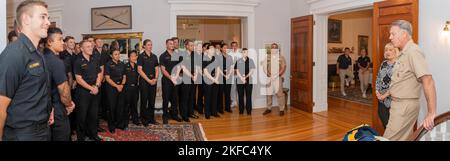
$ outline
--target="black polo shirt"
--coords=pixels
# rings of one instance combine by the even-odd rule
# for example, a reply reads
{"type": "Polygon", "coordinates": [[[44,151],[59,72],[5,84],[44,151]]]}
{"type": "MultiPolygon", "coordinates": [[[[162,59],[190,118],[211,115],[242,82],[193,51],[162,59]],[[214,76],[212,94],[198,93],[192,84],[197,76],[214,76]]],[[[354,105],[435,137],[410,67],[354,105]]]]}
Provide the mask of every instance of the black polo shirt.
{"type": "Polygon", "coordinates": [[[66,72],[69,73],[69,72],[73,73],[73,60],[75,57],[76,56],[71,54],[66,50],[65,50],[59,54],[59,58],[62,60],[63,60],[66,72]]]}
{"type": "MultiPolygon", "coordinates": [[[[195,61],[195,55],[193,51],[189,53],[188,51],[183,51],[179,53],[182,57],[181,61],[181,65],[182,65],[188,69],[190,71],[186,71],[182,70],[183,73],[188,73],[188,72],[192,75],[194,75],[195,69],[194,71],[195,64],[194,59],[195,61]]],[[[192,80],[192,79],[186,75],[183,75],[183,80],[191,80],[191,81],[188,81],[192,84],[192,80]]]]}
{"type": "Polygon", "coordinates": [[[370,58],[367,56],[363,57],[359,57],[357,61],[358,64],[364,68],[366,68],[370,63],[370,58]]]}
{"type": "Polygon", "coordinates": [[[73,79],[75,80],[75,69],[74,71],[75,66],[75,62],[82,57],[82,53],[78,53],[80,54],[72,55],[71,60],[71,70],[73,79]]]}
{"type": "Polygon", "coordinates": [[[138,84],[138,80],[139,76],[137,69],[137,64],[134,64],[134,68],[131,64],[133,62],[130,62],[126,64],[125,67],[126,79],[127,77],[126,84],[129,85],[136,85],[138,84]]]}
{"type": "Polygon", "coordinates": [[[158,59],[156,55],[152,53],[148,54],[147,55],[145,51],[143,53],[139,55],[137,62],[137,66],[141,66],[143,71],[149,79],[155,79],[156,71],[156,69],[155,68],[159,66],[158,59]]]}
{"type": "MultiPolygon", "coordinates": [[[[223,55],[217,55],[216,53],[215,58],[215,63],[217,63],[217,67],[221,70],[223,71],[224,64],[222,63],[224,63],[224,59],[223,55]]],[[[222,84],[223,82],[223,77],[219,77],[219,83],[222,84]]]]}
{"type": "MultiPolygon", "coordinates": [[[[200,70],[201,73],[196,73],[198,74],[202,74],[203,72],[203,53],[194,52],[194,67],[196,67],[200,68],[201,72],[200,70]]],[[[203,83],[203,79],[202,75],[199,75],[196,81],[195,80],[195,84],[201,84],[203,83]]]]}
{"type": "Polygon", "coordinates": [[[337,62],[339,64],[339,68],[342,69],[348,69],[350,65],[351,67],[352,63],[352,60],[350,56],[347,57],[345,54],[343,54],[339,56],[337,62]]]}
{"type": "MultiPolygon", "coordinates": [[[[203,70],[205,70],[206,69],[211,76],[214,77],[215,77],[216,68],[219,67],[219,63],[216,62],[216,56],[212,56],[210,59],[209,57],[205,55],[203,58],[203,70]]],[[[204,82],[208,84],[209,85],[213,83],[214,82],[205,76],[204,77],[204,82]]]]}
{"type": "MultiPolygon", "coordinates": [[[[229,72],[234,68],[233,65],[233,60],[232,56],[231,56],[227,54],[228,55],[223,55],[223,65],[222,69],[224,73],[224,74],[228,74],[228,72],[229,72]]],[[[223,80],[226,80],[226,81],[227,82],[223,81],[227,84],[232,84],[232,80],[234,79],[228,79],[227,81],[223,76],[223,80]]],[[[230,77],[233,77],[234,75],[235,74],[231,74],[230,77]]]]}
{"type": "Polygon", "coordinates": [[[65,50],[59,54],[59,57],[62,59],[64,59],[68,57],[72,57],[72,54],[69,53],[69,51],[65,50]]]}
{"type": "MultiPolygon", "coordinates": [[[[245,60],[242,58],[237,61],[235,65],[235,70],[239,71],[240,74],[246,76],[244,75],[248,75],[251,69],[255,69],[255,65],[254,61],[250,58],[246,57],[248,58],[245,60]]],[[[249,82],[253,80],[250,80],[251,76],[247,78],[246,79],[246,84],[251,83],[249,82]]],[[[237,82],[238,84],[242,84],[243,83],[240,79],[236,79],[238,80],[237,82]]]]}
{"type": "Polygon", "coordinates": [[[84,57],[82,53],[79,54],[81,55],[77,56],[77,57],[74,64],[74,74],[79,75],[83,78],[84,81],[90,85],[95,85],[98,75],[101,71],[99,63],[99,61],[91,56],[89,60],[84,57]]]}
{"type": "Polygon", "coordinates": [[[95,47],[94,51],[94,55],[99,58],[100,64],[102,66],[106,64],[107,63],[113,59],[111,57],[109,51],[102,50],[102,52],[99,52],[95,47]]]}
{"type": "Polygon", "coordinates": [[[45,47],[44,52],[44,57],[46,61],[49,68],[50,79],[51,85],[51,92],[52,104],[55,110],[55,115],[60,116],[67,114],[67,112],[63,104],[61,103],[60,96],[58,89],[58,85],[60,85],[67,81],[67,73],[65,70],[65,66],[64,62],[49,49],[45,47]]]}
{"type": "Polygon", "coordinates": [[[102,60],[102,55],[98,50],[94,48],[93,51],[93,53],[91,57],[93,57],[97,62],[98,60],[98,65],[101,66],[105,65],[107,62],[104,62],[104,60],[102,60]]]}
{"type": "Polygon", "coordinates": [[[125,65],[121,62],[116,63],[113,61],[109,61],[105,66],[105,75],[109,75],[112,80],[117,84],[121,84],[124,76],[126,74],[125,71],[125,65]]]}
{"type": "Polygon", "coordinates": [[[21,128],[28,127],[34,124],[39,123],[47,122],[51,111],[49,90],[50,88],[48,69],[43,55],[39,53],[28,37],[21,33],[18,40],[8,45],[0,56],[0,95],[10,98],[11,101],[7,110],[7,116],[5,125],[14,128],[21,128]]]}
{"type": "MultiPolygon", "coordinates": [[[[167,50],[166,52],[165,52],[161,55],[159,59],[160,65],[165,67],[166,71],[170,73],[168,74],[173,74],[176,72],[172,70],[179,64],[181,59],[180,60],[180,55],[175,52],[171,53],[174,55],[170,55],[167,50]]],[[[163,77],[163,79],[168,79],[165,77],[163,77]]]]}

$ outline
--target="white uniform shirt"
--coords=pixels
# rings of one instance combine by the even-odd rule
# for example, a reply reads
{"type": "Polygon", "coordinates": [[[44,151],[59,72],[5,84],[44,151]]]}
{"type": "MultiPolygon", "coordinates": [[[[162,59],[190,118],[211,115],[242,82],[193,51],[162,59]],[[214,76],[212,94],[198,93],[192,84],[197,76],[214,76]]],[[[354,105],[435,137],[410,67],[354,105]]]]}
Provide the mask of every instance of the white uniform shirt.
{"type": "Polygon", "coordinates": [[[243,56],[239,48],[236,52],[234,50],[230,50],[230,52],[228,53],[233,59],[233,64],[235,64],[237,60],[241,59],[243,56]]]}

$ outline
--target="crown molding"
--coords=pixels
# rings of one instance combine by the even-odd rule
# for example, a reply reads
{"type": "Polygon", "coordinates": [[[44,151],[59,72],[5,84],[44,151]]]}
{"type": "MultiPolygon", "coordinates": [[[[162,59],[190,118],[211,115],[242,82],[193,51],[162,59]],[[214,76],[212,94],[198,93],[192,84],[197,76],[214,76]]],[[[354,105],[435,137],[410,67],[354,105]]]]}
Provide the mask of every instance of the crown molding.
{"type": "Polygon", "coordinates": [[[168,0],[168,3],[171,4],[193,4],[212,5],[224,5],[241,6],[251,6],[255,7],[259,5],[261,2],[261,0],[168,0]]]}

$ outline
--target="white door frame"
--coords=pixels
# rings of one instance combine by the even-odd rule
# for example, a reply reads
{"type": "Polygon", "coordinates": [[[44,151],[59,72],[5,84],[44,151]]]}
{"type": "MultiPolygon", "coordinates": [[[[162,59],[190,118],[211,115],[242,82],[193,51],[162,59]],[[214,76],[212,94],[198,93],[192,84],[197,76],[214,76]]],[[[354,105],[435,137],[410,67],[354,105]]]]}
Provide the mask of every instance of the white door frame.
{"type": "Polygon", "coordinates": [[[242,44],[247,46],[249,48],[255,48],[255,7],[260,4],[260,0],[249,0],[245,1],[237,0],[168,0],[170,7],[170,36],[172,37],[177,35],[177,16],[226,16],[239,17],[246,18],[247,23],[245,26],[248,28],[244,31],[247,31],[246,35],[242,36],[248,41],[243,40],[242,44]]]}
{"type": "Polygon", "coordinates": [[[308,4],[310,5],[310,10],[314,17],[315,24],[313,37],[314,41],[313,50],[313,58],[316,65],[313,70],[313,96],[315,105],[312,112],[320,112],[328,110],[328,93],[327,95],[328,87],[328,42],[327,33],[328,19],[329,15],[334,13],[346,11],[350,11],[373,6],[374,3],[383,0],[308,0],[308,4]]]}

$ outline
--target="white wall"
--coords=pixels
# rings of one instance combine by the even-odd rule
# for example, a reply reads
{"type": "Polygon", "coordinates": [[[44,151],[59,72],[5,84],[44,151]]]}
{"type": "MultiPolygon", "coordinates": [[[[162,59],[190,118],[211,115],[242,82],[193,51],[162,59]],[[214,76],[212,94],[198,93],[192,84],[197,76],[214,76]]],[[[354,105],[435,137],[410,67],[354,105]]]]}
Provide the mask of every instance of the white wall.
{"type": "MultiPolygon", "coordinates": [[[[419,45],[423,50],[426,56],[426,58],[436,84],[437,94],[437,115],[445,112],[450,111],[450,83],[450,74],[448,70],[450,69],[450,33],[444,34],[443,30],[445,22],[450,20],[450,12],[448,12],[448,6],[450,6],[450,1],[427,1],[423,0],[419,2],[419,45]]],[[[421,113],[418,121],[421,122],[426,114],[426,102],[424,98],[422,98],[421,103],[422,104],[421,113]]]]}
{"type": "Polygon", "coordinates": [[[304,16],[310,14],[310,10],[309,5],[307,2],[307,0],[290,0],[290,7],[291,17],[297,17],[304,16]]]}
{"type": "MultiPolygon", "coordinates": [[[[261,4],[257,7],[255,11],[256,21],[256,49],[264,49],[264,44],[271,43],[275,42],[280,44],[282,54],[284,55],[287,61],[287,70],[284,76],[286,81],[284,82],[283,86],[289,88],[290,84],[289,80],[290,70],[290,24],[291,14],[289,9],[291,4],[286,0],[282,0],[282,2],[277,0],[263,0],[261,4]],[[288,3],[281,3],[286,2],[288,3]]],[[[265,106],[265,102],[261,102],[261,106],[265,106]]],[[[277,105],[276,101],[273,105],[277,105]]],[[[259,92],[259,90],[253,92],[259,92]]],[[[264,101],[266,99],[261,99],[264,101]]]]}
{"type": "MultiPolygon", "coordinates": [[[[131,1],[115,0],[104,0],[100,1],[84,0],[44,0],[49,6],[49,14],[51,18],[51,21],[56,21],[58,27],[62,27],[64,34],[74,36],[78,42],[82,39],[82,34],[113,33],[138,32],[144,32],[143,39],[152,39],[154,43],[154,53],[160,55],[165,49],[165,40],[170,37],[169,30],[169,5],[167,0],[135,0],[131,1]],[[115,30],[91,31],[91,8],[110,6],[119,6],[122,5],[132,5],[133,15],[132,13],[133,29],[123,30],[115,30]]],[[[13,9],[8,11],[8,17],[14,16],[14,11],[18,4],[24,0],[7,0],[12,3],[13,9]]]]}
{"type": "Polygon", "coordinates": [[[7,24],[6,21],[7,10],[6,9],[7,4],[6,0],[0,0],[0,53],[2,52],[5,47],[7,43],[7,35],[8,33],[6,29],[7,24]]]}
{"type": "MultiPolygon", "coordinates": [[[[280,44],[282,54],[284,55],[287,62],[287,69],[285,75],[284,74],[285,81],[283,84],[284,88],[290,88],[290,63],[291,65],[290,56],[290,45],[291,39],[290,35],[291,25],[291,18],[303,16],[307,15],[309,12],[309,6],[306,2],[306,0],[262,0],[262,3],[257,7],[255,11],[256,19],[256,48],[260,49],[264,49],[264,44],[276,42],[276,43],[280,44]]],[[[274,105],[278,104],[274,97],[274,105]]],[[[263,107],[265,102],[260,103],[263,107]]],[[[288,104],[290,101],[289,97],[288,104]]]]}
{"type": "Polygon", "coordinates": [[[117,0],[100,1],[84,0],[64,0],[63,23],[63,28],[66,33],[75,36],[77,40],[81,39],[81,34],[90,33],[111,33],[134,32],[144,32],[143,39],[152,39],[154,46],[154,53],[158,55],[165,51],[165,40],[170,37],[169,30],[169,5],[167,0],[135,0],[131,1],[117,0]],[[133,13],[132,15],[133,29],[129,30],[121,30],[99,31],[95,32],[91,31],[90,20],[91,8],[110,6],[118,6],[120,5],[131,5],[133,13]]]}

